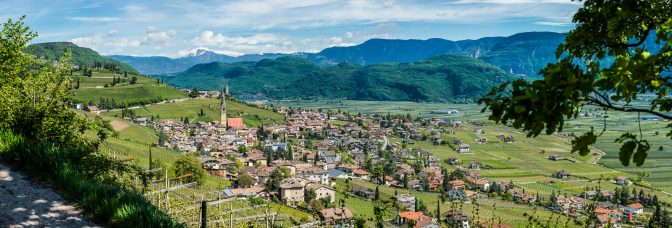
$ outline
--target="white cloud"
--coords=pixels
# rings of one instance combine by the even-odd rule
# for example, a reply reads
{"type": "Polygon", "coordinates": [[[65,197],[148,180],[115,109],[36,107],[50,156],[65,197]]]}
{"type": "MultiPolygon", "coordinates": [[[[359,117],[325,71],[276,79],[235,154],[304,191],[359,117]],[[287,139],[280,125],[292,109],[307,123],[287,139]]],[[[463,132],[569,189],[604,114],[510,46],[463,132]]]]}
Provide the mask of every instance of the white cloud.
{"type": "Polygon", "coordinates": [[[94,35],[96,36],[84,37],[79,37],[69,40],[73,43],[79,46],[93,48],[95,51],[96,47],[101,46],[104,42],[103,38],[99,35],[94,35]]]}
{"type": "Polygon", "coordinates": [[[538,22],[534,22],[534,24],[549,26],[561,27],[565,27],[574,25],[573,23],[569,22],[562,22],[544,21],[540,21],[538,22]]]}
{"type": "Polygon", "coordinates": [[[68,19],[76,21],[85,22],[107,22],[120,21],[121,19],[122,18],[110,17],[69,17],[68,19]]]}
{"type": "Polygon", "coordinates": [[[284,39],[273,34],[269,34],[265,33],[252,35],[253,36],[243,37],[242,36],[230,37],[226,36],[221,33],[215,34],[213,31],[208,30],[201,32],[200,36],[195,37],[190,41],[195,45],[214,46],[218,46],[222,47],[228,45],[252,45],[270,43],[278,42],[284,39]]]}

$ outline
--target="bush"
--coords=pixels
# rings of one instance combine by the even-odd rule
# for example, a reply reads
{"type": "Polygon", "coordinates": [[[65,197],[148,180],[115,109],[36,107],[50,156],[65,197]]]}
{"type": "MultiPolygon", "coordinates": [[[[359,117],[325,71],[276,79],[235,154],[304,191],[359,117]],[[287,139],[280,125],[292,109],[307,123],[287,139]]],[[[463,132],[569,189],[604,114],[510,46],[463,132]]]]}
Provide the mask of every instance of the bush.
{"type": "MultiPolygon", "coordinates": [[[[1,131],[0,136],[0,158],[27,171],[28,173],[40,178],[59,190],[67,198],[75,202],[85,210],[95,215],[95,219],[112,227],[183,227],[149,202],[139,193],[130,189],[122,189],[119,185],[106,183],[104,181],[89,177],[89,175],[100,176],[100,174],[88,174],[82,171],[85,164],[77,164],[70,160],[68,155],[79,154],[72,151],[64,150],[46,143],[36,143],[8,131],[1,131]]],[[[90,161],[90,156],[82,161],[90,161]]]]}

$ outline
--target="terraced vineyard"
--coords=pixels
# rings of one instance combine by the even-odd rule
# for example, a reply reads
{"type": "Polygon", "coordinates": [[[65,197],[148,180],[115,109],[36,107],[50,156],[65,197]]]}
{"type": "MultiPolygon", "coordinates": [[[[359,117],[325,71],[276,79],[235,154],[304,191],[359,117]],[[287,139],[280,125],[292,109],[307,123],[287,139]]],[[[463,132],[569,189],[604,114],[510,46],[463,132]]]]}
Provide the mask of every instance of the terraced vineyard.
{"type": "Polygon", "coordinates": [[[157,84],[155,79],[140,76],[128,75],[125,78],[123,74],[115,74],[102,70],[98,71],[94,71],[91,77],[76,75],[72,76],[72,81],[74,87],[79,79],[79,88],[72,90],[74,102],[88,104],[101,105],[101,99],[105,99],[114,100],[115,107],[132,106],[142,104],[147,104],[164,100],[178,99],[187,97],[185,92],[178,90],[171,86],[166,84],[157,84]],[[114,77],[120,78],[121,82],[114,85],[112,84],[114,77]],[[131,84],[132,77],[136,77],[138,82],[131,84]]]}
{"type": "MultiPolygon", "coordinates": [[[[142,117],[157,116],[161,119],[166,119],[179,120],[186,117],[193,122],[219,120],[220,118],[221,101],[219,99],[207,98],[202,99],[190,99],[182,101],[170,102],[144,106],[133,110],[136,116],[142,117]],[[202,109],[205,116],[198,116],[202,109]]],[[[254,127],[264,124],[278,123],[284,121],[284,116],[269,110],[255,107],[235,101],[229,100],[227,103],[227,117],[243,117],[244,121],[247,126],[254,127]]],[[[109,117],[121,117],[121,110],[114,111],[106,112],[102,115],[109,117]]]]}

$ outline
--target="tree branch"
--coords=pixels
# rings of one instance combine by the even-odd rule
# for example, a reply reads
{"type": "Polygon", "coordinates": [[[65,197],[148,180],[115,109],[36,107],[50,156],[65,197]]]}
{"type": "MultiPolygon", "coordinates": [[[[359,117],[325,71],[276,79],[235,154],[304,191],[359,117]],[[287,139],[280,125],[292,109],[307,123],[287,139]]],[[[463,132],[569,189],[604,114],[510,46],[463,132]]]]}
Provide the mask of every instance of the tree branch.
{"type": "Polygon", "coordinates": [[[616,106],[609,102],[610,101],[605,102],[601,101],[601,100],[594,97],[589,97],[588,96],[587,101],[599,106],[613,109],[617,111],[626,112],[639,112],[646,113],[660,117],[664,119],[671,120],[672,120],[672,116],[664,114],[663,113],[652,110],[639,108],[620,106],[616,106]]]}
{"type": "Polygon", "coordinates": [[[629,47],[636,47],[644,43],[646,40],[650,32],[650,29],[646,29],[648,30],[645,30],[643,35],[637,43],[628,43],[624,44],[624,46],[629,47]]]}

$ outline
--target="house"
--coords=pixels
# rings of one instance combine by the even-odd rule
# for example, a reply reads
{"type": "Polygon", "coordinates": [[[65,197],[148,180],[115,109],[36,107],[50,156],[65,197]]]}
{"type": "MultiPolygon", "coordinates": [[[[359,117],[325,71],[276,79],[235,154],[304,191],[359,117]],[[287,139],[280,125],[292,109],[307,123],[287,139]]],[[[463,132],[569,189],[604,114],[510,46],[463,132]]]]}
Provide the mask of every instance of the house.
{"type": "Polygon", "coordinates": [[[353,194],[370,200],[374,199],[375,195],[375,192],[370,189],[363,187],[357,186],[353,186],[352,188],[353,194]]]}
{"type": "Polygon", "coordinates": [[[98,114],[102,111],[100,110],[99,110],[97,106],[86,106],[86,109],[85,110],[95,114],[98,114]]]}
{"type": "Polygon", "coordinates": [[[328,172],[329,177],[332,179],[344,179],[349,177],[346,172],[336,169],[329,169],[328,172]]]}
{"type": "Polygon", "coordinates": [[[228,189],[224,190],[224,194],[225,198],[232,197],[254,197],[258,195],[262,192],[263,192],[264,188],[257,186],[253,186],[248,188],[244,188],[228,189]]]}
{"type": "Polygon", "coordinates": [[[304,201],[304,193],[306,181],[304,179],[296,178],[289,178],[284,180],[280,184],[280,194],[282,200],[288,203],[296,203],[304,201]]]}
{"type": "Polygon", "coordinates": [[[322,184],[326,185],[330,184],[330,182],[329,175],[327,171],[321,168],[315,167],[310,167],[305,169],[301,169],[300,176],[311,182],[321,183],[322,184]]]}
{"type": "Polygon", "coordinates": [[[133,123],[143,126],[146,126],[148,122],[148,119],[146,118],[135,118],[134,120],[133,118],[133,123]]]}
{"type": "Polygon", "coordinates": [[[446,162],[451,165],[456,165],[458,163],[459,159],[454,157],[451,157],[447,159],[446,162]]]}
{"type": "Polygon", "coordinates": [[[629,178],[629,177],[624,176],[620,176],[616,178],[616,184],[623,185],[628,185],[632,183],[630,179],[629,178]]]}
{"type": "Polygon", "coordinates": [[[482,179],[472,179],[474,178],[470,179],[470,182],[476,187],[480,190],[484,192],[487,192],[490,186],[490,182],[488,180],[482,179]]]}
{"type": "Polygon", "coordinates": [[[564,170],[561,170],[556,172],[552,175],[556,178],[560,179],[564,179],[570,176],[570,173],[564,170]]]}
{"type": "Polygon", "coordinates": [[[412,220],[415,228],[439,228],[440,226],[428,216],[421,212],[409,211],[399,213],[398,218],[397,216],[396,222],[399,227],[409,227],[409,221],[412,220]]]}
{"type": "Polygon", "coordinates": [[[356,169],[353,173],[354,176],[362,179],[367,180],[369,179],[369,173],[362,169],[356,169]]]}
{"type": "Polygon", "coordinates": [[[644,209],[643,205],[640,203],[633,203],[628,205],[624,208],[624,212],[627,213],[632,213],[632,215],[637,215],[643,213],[643,209],[644,209]]]}
{"type": "Polygon", "coordinates": [[[399,204],[403,206],[408,211],[415,211],[415,207],[416,199],[415,197],[409,194],[403,194],[392,197],[396,200],[396,202],[399,204]]]}
{"type": "Polygon", "coordinates": [[[561,160],[561,156],[556,154],[552,154],[554,155],[550,155],[548,158],[549,160],[556,161],[561,160]]]}
{"type": "Polygon", "coordinates": [[[324,225],[331,226],[338,224],[351,224],[351,221],[354,216],[353,215],[351,211],[347,208],[343,207],[338,207],[340,208],[327,208],[320,210],[320,217],[324,225]]]}
{"type": "Polygon", "coordinates": [[[441,216],[445,218],[444,220],[448,226],[449,227],[464,228],[468,228],[470,227],[469,220],[469,216],[458,210],[449,210],[449,211],[445,213],[441,216]]]}
{"type": "Polygon", "coordinates": [[[448,182],[448,189],[446,190],[461,190],[465,189],[465,182],[462,180],[453,180],[448,182]]]}
{"type": "Polygon", "coordinates": [[[599,207],[594,210],[595,217],[597,218],[597,222],[599,225],[599,227],[620,227],[619,223],[623,215],[620,211],[616,210],[612,210],[607,208],[601,207],[599,207]]]}
{"type": "Polygon", "coordinates": [[[314,191],[317,199],[327,198],[329,199],[331,203],[335,202],[335,191],[333,188],[329,187],[319,184],[314,183],[312,184],[308,184],[305,189],[309,189],[314,191]]]}
{"type": "Polygon", "coordinates": [[[479,163],[475,161],[471,161],[470,164],[470,169],[475,170],[479,170],[480,168],[480,163],[479,163]]]}
{"type": "Polygon", "coordinates": [[[466,153],[470,151],[470,145],[466,143],[460,143],[458,146],[457,152],[462,153],[466,153]]]}
{"type": "Polygon", "coordinates": [[[279,151],[277,150],[287,151],[287,143],[275,143],[271,144],[266,144],[264,147],[273,151],[279,151]]]}

